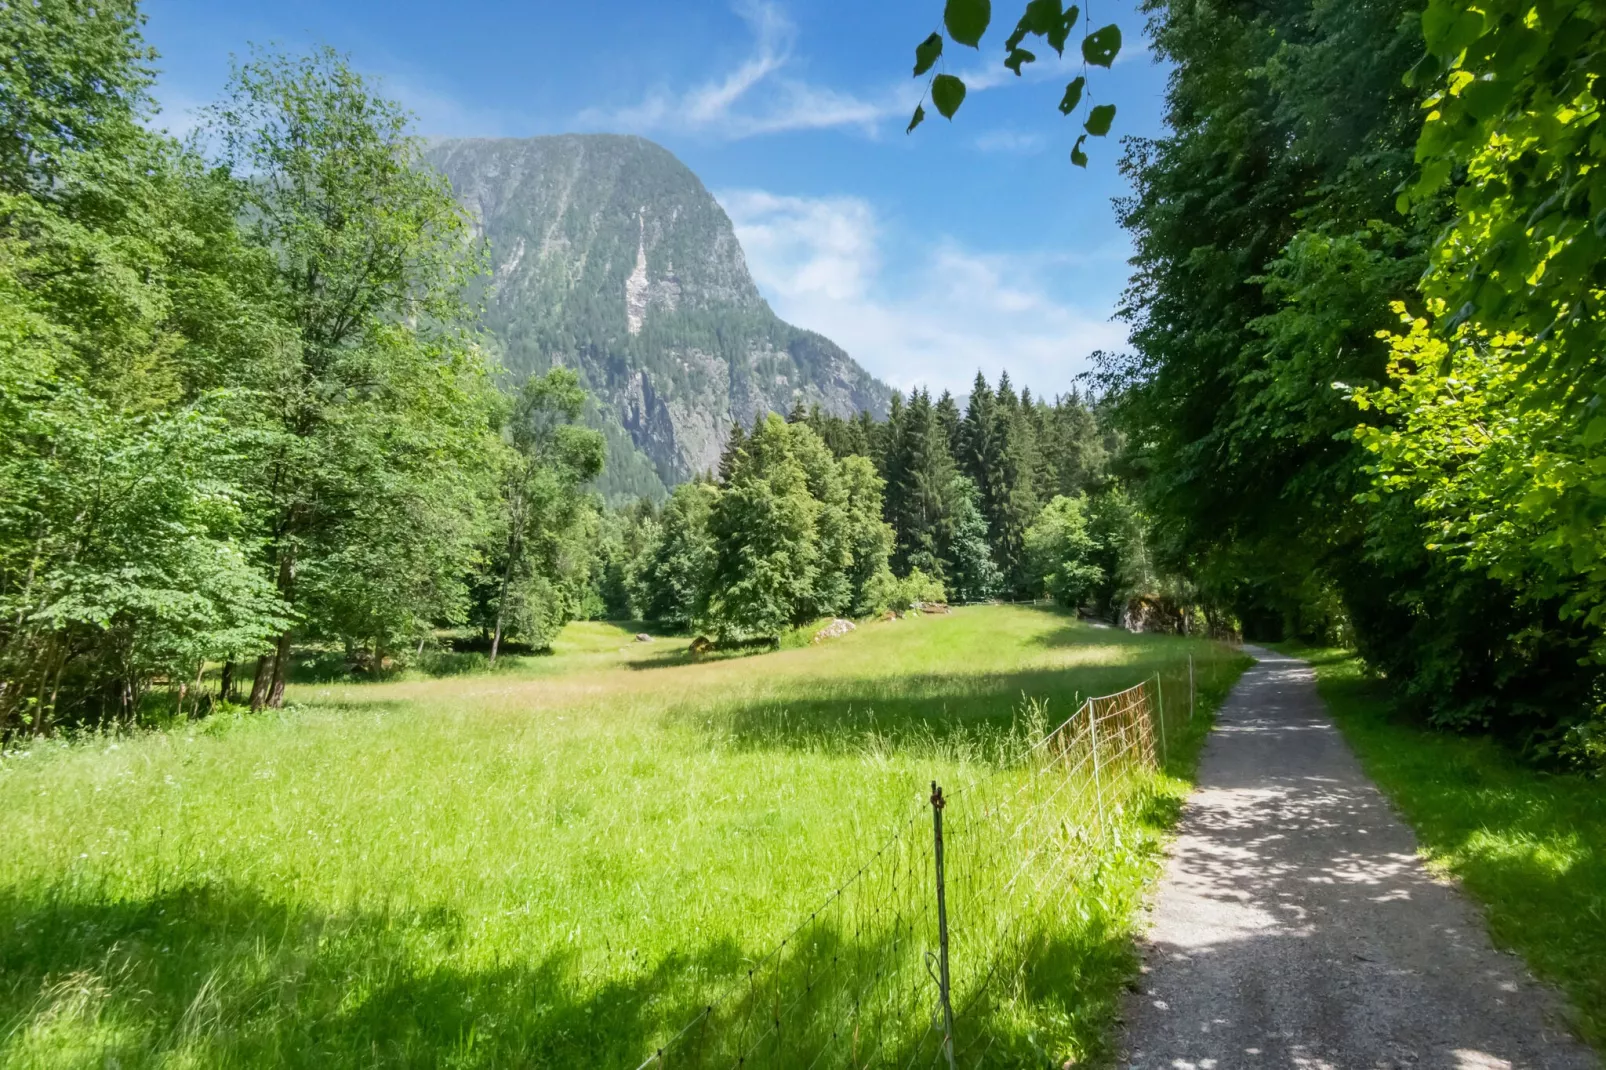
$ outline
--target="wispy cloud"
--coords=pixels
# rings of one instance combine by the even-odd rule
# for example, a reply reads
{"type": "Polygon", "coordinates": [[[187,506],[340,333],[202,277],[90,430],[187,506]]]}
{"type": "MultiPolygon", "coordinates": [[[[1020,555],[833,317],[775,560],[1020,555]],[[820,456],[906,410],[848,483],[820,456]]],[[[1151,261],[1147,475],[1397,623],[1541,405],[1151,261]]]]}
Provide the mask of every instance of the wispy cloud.
{"type": "MultiPolygon", "coordinates": [[[[740,0],[734,8],[753,34],[750,52],[732,70],[694,87],[654,89],[634,104],[612,109],[586,109],[577,117],[581,126],[644,133],[695,134],[730,140],[802,130],[849,129],[873,137],[895,128],[900,130],[923,93],[924,83],[913,79],[892,79],[876,89],[852,91],[819,85],[794,75],[797,29],[778,0],[740,0]]],[[[1074,41],[1062,57],[1042,48],[1039,60],[1017,76],[1002,66],[1002,53],[985,46],[979,55],[961,49],[952,68],[973,94],[1015,84],[1067,80],[1083,69],[1074,41]]],[[[1026,139],[1004,133],[976,146],[987,151],[1027,151],[1026,139]]]]}
{"type": "Polygon", "coordinates": [[[886,117],[913,105],[915,97],[906,91],[868,98],[846,91],[820,86],[791,75],[796,29],[783,8],[772,0],[746,0],[735,9],[753,32],[751,53],[727,74],[685,90],[656,89],[635,104],[615,110],[589,109],[579,115],[581,124],[642,132],[697,133],[732,139],[797,130],[849,127],[873,134],[886,117]]]}
{"type": "MultiPolygon", "coordinates": [[[[964,394],[978,369],[993,377],[1006,368],[1017,382],[1051,394],[1067,390],[1093,350],[1121,347],[1126,341],[1126,329],[1108,319],[1108,310],[1077,307],[1051,296],[1037,281],[1050,266],[1044,257],[983,254],[946,238],[920,250],[918,263],[900,263],[888,270],[890,237],[869,202],[853,197],[819,198],[789,197],[756,190],[729,190],[716,194],[733,221],[754,276],[780,316],[832,338],[871,371],[904,390],[917,385],[964,394]]],[[[1123,254],[1111,250],[1104,254],[1117,271],[1123,254]]]]}

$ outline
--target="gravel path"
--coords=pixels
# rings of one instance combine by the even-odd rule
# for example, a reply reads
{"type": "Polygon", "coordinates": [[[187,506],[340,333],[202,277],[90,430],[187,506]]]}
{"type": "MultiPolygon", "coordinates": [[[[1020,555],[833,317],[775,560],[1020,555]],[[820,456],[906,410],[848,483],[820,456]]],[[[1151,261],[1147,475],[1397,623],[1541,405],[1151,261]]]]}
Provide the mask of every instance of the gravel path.
{"type": "Polygon", "coordinates": [[[1239,1068],[1479,1068],[1594,1068],[1600,1063],[1562,1025],[1560,997],[1530,979],[1519,959],[1493,949],[1478,915],[1455,887],[1430,877],[1416,857],[1416,840],[1365,775],[1328,717],[1306,662],[1248,647],[1259,660],[1232,692],[1204,752],[1198,788],[1185,811],[1154,906],[1141,986],[1128,1004],[1125,1066],[1150,1070],[1235,1070],[1239,1068]]]}

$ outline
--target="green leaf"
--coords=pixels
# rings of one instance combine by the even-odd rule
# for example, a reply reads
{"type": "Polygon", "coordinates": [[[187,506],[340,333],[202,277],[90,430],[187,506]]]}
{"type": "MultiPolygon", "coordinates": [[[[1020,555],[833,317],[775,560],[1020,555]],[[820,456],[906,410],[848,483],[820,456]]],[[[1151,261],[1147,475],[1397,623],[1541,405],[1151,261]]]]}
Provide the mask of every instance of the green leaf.
{"type": "Polygon", "coordinates": [[[940,74],[933,81],[931,88],[931,98],[934,105],[945,118],[951,119],[961,105],[966,95],[966,87],[963,81],[954,75],[940,74]]]}
{"type": "Polygon", "coordinates": [[[1030,0],[1026,7],[1021,23],[1032,33],[1045,37],[1062,19],[1061,0],[1030,0]]]}
{"type": "Polygon", "coordinates": [[[1428,85],[1440,72],[1439,60],[1430,52],[1424,52],[1415,65],[1406,72],[1402,79],[1402,84],[1409,88],[1413,88],[1419,85],[1428,85]]]}
{"type": "Polygon", "coordinates": [[[943,39],[939,33],[934,32],[916,47],[916,61],[913,71],[913,76],[918,77],[930,70],[942,53],[943,39]]]}
{"type": "Polygon", "coordinates": [[[1463,105],[1472,116],[1480,121],[1488,121],[1503,111],[1512,98],[1515,88],[1511,80],[1479,79],[1465,88],[1461,94],[1463,105]]]}
{"type": "Polygon", "coordinates": [[[1424,41],[1428,51],[1442,58],[1453,58],[1484,33],[1485,25],[1483,13],[1465,6],[1457,0],[1432,0],[1421,16],[1424,41]]]}
{"type": "Polygon", "coordinates": [[[1122,41],[1121,32],[1118,26],[1112,23],[1088,35],[1082,42],[1082,53],[1085,61],[1093,65],[1109,68],[1120,51],[1122,41]]]}
{"type": "Polygon", "coordinates": [[[1105,136],[1109,132],[1117,107],[1113,104],[1106,104],[1093,107],[1085,124],[1086,133],[1096,136],[1105,136]]]}
{"type": "Polygon", "coordinates": [[[1074,5],[1066,9],[1057,24],[1046,35],[1048,42],[1058,53],[1062,55],[1070,31],[1078,19],[1079,15],[1079,8],[1074,5]]]}
{"type": "Polygon", "coordinates": [[[1071,162],[1076,166],[1085,168],[1088,163],[1088,157],[1082,147],[1088,135],[1084,134],[1079,136],[1071,152],[1071,162]]]}
{"type": "Polygon", "coordinates": [[[1079,9],[1073,5],[1069,10],[1061,10],[1062,0],[1031,0],[1015,29],[1005,43],[1006,52],[1013,53],[1028,34],[1044,37],[1055,51],[1062,55],[1069,31],[1079,16],[1079,9]]]}
{"type": "Polygon", "coordinates": [[[1018,76],[1021,76],[1021,64],[1035,62],[1036,55],[1028,50],[1016,48],[1012,50],[1006,59],[1004,65],[1018,76]]]}
{"type": "Polygon", "coordinates": [[[1085,76],[1079,76],[1067,85],[1064,95],[1059,105],[1059,110],[1065,115],[1070,115],[1080,103],[1085,85],[1085,76]]]}
{"type": "Polygon", "coordinates": [[[944,23],[949,35],[956,43],[973,47],[977,47],[990,22],[991,12],[990,0],[947,0],[944,15],[944,23]]]}
{"type": "Polygon", "coordinates": [[[925,113],[923,106],[918,104],[906,129],[906,134],[912,133],[914,129],[924,121],[925,113]]]}

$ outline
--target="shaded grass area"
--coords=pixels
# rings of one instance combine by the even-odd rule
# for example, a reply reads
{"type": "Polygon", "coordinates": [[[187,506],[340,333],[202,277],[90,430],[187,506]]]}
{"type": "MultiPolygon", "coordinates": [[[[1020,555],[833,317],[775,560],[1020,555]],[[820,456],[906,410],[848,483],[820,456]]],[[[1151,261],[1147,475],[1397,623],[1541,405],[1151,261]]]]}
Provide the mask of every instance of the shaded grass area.
{"type": "MultiPolygon", "coordinates": [[[[571,626],[548,656],[509,659],[494,672],[458,667],[442,678],[413,671],[383,683],[298,683],[286,712],[255,716],[232,713],[158,732],[37,745],[0,763],[0,1062],[8,1066],[551,1066],[632,1066],[796,925],[886,832],[920,806],[931,778],[958,785],[994,770],[1026,696],[1045,702],[1058,721],[1085,695],[1114,691],[1162,671],[1168,695],[1183,696],[1187,654],[1199,658],[1200,715],[1190,724],[1173,706],[1172,772],[1186,774],[1210,708],[1241,671],[1241,659],[1211,644],[1096,630],[1045,608],[979,607],[869,626],[830,644],[714,661],[685,660],[685,638],[635,644],[631,631],[600,623],[571,626]]],[[[1116,817],[1123,847],[1075,890],[1074,924],[1041,934],[986,1021],[992,1067],[1085,1057],[1104,1049],[1131,959],[1133,916],[1187,781],[1151,776],[1116,817]]]]}
{"type": "Polygon", "coordinates": [[[1279,647],[1313,662],[1321,694],[1368,772],[1411,823],[1432,866],[1455,877],[1481,905],[1495,942],[1522,954],[1536,975],[1564,990],[1571,999],[1578,1033],[1599,1050],[1606,1050],[1606,786],[1599,781],[1538,770],[1492,740],[1451,735],[1415,724],[1395,712],[1385,682],[1368,675],[1363,664],[1349,652],[1279,647]]]}

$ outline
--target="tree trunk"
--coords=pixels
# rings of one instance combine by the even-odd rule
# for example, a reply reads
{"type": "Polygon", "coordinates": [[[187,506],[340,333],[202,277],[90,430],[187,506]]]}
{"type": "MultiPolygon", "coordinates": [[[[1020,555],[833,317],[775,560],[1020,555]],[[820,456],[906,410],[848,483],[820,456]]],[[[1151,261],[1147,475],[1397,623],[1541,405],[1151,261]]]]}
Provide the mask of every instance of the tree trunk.
{"type": "Polygon", "coordinates": [[[493,668],[496,660],[503,635],[506,602],[519,541],[515,538],[510,541],[508,558],[501,584],[494,632],[490,651],[489,666],[493,668]]]}
{"type": "MultiPolygon", "coordinates": [[[[265,666],[263,660],[259,660],[257,675],[253,688],[251,707],[254,712],[266,706],[277,708],[282,706],[285,678],[291,654],[291,630],[287,628],[278,638],[275,652],[270,663],[265,666]]],[[[294,555],[291,549],[281,544],[276,588],[285,606],[294,606],[294,555]]]]}
{"type": "Polygon", "coordinates": [[[233,700],[235,665],[234,660],[228,660],[223,665],[220,672],[219,702],[229,702],[233,700]]]}
{"type": "Polygon", "coordinates": [[[253,712],[260,711],[265,705],[272,675],[274,654],[265,654],[258,657],[250,699],[250,707],[253,712]]]}
{"type": "Polygon", "coordinates": [[[193,685],[194,703],[190,717],[194,718],[200,716],[203,693],[202,683],[204,678],[205,660],[200,663],[193,685]]]}
{"type": "Polygon", "coordinates": [[[276,709],[282,707],[286,678],[286,672],[291,656],[291,632],[288,628],[279,637],[273,664],[271,683],[266,700],[268,706],[276,709]]]}

